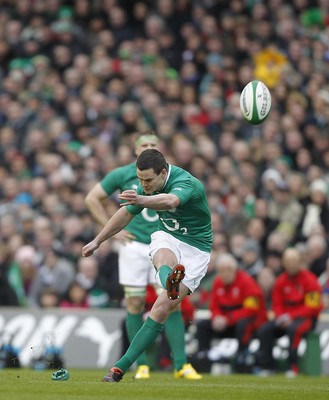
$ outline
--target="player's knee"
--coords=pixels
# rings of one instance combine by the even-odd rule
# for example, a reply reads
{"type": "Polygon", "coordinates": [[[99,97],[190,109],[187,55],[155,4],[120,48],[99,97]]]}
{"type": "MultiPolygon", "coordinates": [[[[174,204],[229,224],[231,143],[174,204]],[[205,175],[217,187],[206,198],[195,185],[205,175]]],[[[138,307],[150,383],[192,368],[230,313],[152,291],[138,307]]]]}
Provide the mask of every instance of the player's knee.
{"type": "Polygon", "coordinates": [[[130,297],[126,299],[126,307],[128,312],[133,314],[137,314],[142,313],[145,311],[145,299],[141,297],[130,297]]]}
{"type": "Polygon", "coordinates": [[[126,287],[125,290],[125,298],[127,311],[133,314],[141,313],[145,311],[145,300],[146,292],[145,288],[132,288],[126,287]]]}
{"type": "Polygon", "coordinates": [[[176,254],[170,249],[166,248],[159,248],[155,253],[153,257],[153,262],[157,269],[158,269],[163,265],[169,265],[172,269],[176,264],[177,266],[178,260],[176,254]]]}

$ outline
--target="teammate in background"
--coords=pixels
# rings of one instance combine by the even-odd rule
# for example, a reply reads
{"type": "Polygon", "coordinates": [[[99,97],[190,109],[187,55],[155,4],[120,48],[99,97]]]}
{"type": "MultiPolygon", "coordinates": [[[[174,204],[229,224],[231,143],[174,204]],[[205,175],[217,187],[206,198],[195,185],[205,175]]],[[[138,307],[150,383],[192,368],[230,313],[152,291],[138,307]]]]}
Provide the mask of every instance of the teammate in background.
{"type": "MultiPolygon", "coordinates": [[[[126,227],[131,220],[145,208],[155,209],[159,217],[158,230],[151,235],[150,253],[153,264],[157,270],[156,277],[157,283],[166,289],[160,293],[151,310],[149,316],[132,341],[127,351],[103,379],[104,382],[119,382],[127,371],[135,361],[156,339],[164,327],[165,322],[178,307],[184,297],[195,290],[206,273],[210,257],[212,242],[211,218],[207,199],[204,188],[200,181],[181,168],[168,164],[162,154],[154,149],[149,149],[142,152],[137,159],[137,174],[140,184],[137,190],[125,190],[119,195],[119,199],[123,201],[122,206],[111,218],[99,234],[89,243],[82,248],[82,255],[87,257],[92,255],[102,242],[113,236],[126,227]]],[[[177,378],[184,377],[186,372],[194,368],[182,361],[175,374],[177,378]]],[[[180,329],[176,326],[176,335],[180,329]]]]}
{"type": "MultiPolygon", "coordinates": [[[[126,326],[128,338],[130,343],[143,324],[144,320],[146,288],[148,284],[156,285],[154,268],[149,255],[149,247],[151,235],[158,228],[158,216],[155,210],[144,208],[115,238],[122,242],[119,251],[119,282],[124,288],[127,309],[126,326]]],[[[104,203],[115,191],[134,190],[138,189],[138,181],[136,167],[136,162],[116,169],[107,174],[86,196],[86,205],[95,219],[103,228],[109,220],[104,203]]],[[[182,377],[188,379],[201,379],[201,375],[188,365],[185,352],[185,327],[181,311],[178,307],[165,322],[165,333],[171,349],[175,369],[179,371],[183,370],[182,377]]],[[[135,152],[138,157],[146,149],[158,148],[159,139],[153,131],[145,131],[138,136],[135,143],[135,152]]],[[[137,359],[137,370],[134,378],[141,379],[150,378],[150,370],[145,351],[137,359]]]]}
{"type": "Polygon", "coordinates": [[[272,294],[272,306],[274,318],[259,328],[257,335],[260,340],[260,348],[256,358],[256,363],[255,374],[263,376],[268,375],[275,369],[275,365],[272,352],[275,339],[287,334],[289,338],[289,355],[288,360],[290,367],[286,374],[289,378],[298,375],[298,347],[301,340],[307,333],[314,329],[320,312],[322,308],[321,301],[321,288],[315,275],[311,272],[303,268],[303,265],[300,253],[296,248],[287,248],[283,254],[283,266],[285,271],[275,281],[272,294]]]}

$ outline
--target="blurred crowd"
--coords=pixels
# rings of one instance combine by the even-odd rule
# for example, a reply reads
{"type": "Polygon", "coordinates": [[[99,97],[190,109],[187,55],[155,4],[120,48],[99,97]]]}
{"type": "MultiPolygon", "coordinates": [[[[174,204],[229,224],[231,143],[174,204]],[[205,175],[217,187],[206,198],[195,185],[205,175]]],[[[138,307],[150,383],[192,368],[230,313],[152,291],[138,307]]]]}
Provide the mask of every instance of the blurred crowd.
{"type": "MultiPolygon", "coordinates": [[[[325,305],[329,310],[329,210],[328,206],[329,164],[329,0],[157,0],[153,1],[113,0],[0,0],[0,306],[122,307],[123,296],[117,274],[117,244],[110,240],[100,248],[94,258],[81,258],[81,247],[100,230],[83,204],[86,193],[110,170],[134,161],[133,142],[134,133],[149,129],[155,130],[162,141],[161,149],[169,161],[186,169],[201,180],[206,187],[211,210],[214,235],[213,260],[222,252],[229,252],[238,260],[239,266],[258,281],[268,298],[275,278],[282,272],[282,253],[289,246],[295,246],[301,253],[304,266],[316,275],[322,287],[325,305]],[[239,95],[244,86],[253,79],[260,79],[268,85],[272,95],[272,110],[264,124],[254,126],[243,120],[239,107],[239,95]]],[[[207,308],[211,283],[216,271],[212,261],[207,275],[192,299],[196,308],[207,308]]],[[[118,207],[118,199],[114,196],[108,204],[109,213],[118,207]]]]}

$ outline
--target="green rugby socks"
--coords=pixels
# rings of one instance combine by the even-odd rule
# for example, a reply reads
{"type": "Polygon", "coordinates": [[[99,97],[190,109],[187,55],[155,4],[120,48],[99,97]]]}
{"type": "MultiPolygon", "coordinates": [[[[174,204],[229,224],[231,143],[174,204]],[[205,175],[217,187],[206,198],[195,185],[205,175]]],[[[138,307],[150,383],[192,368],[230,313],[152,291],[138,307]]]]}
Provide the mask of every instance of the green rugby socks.
{"type": "Polygon", "coordinates": [[[172,269],[167,265],[163,265],[159,268],[158,272],[158,276],[162,285],[163,288],[166,289],[166,283],[168,275],[171,273],[172,269]]]}
{"type": "Polygon", "coordinates": [[[179,371],[187,361],[185,350],[185,327],[181,311],[175,311],[170,315],[165,323],[165,333],[172,352],[174,367],[176,371],[179,371]]]}
{"type": "MultiPolygon", "coordinates": [[[[134,314],[132,314],[128,312],[127,314],[126,321],[126,328],[129,341],[131,343],[133,339],[139,330],[143,325],[144,322],[143,317],[144,313],[134,314]]],[[[138,357],[137,362],[138,365],[143,365],[148,364],[146,355],[144,352],[138,357]]]]}
{"type": "Polygon", "coordinates": [[[149,316],[141,328],[137,333],[131,343],[128,349],[123,357],[115,363],[115,367],[119,368],[125,373],[137,359],[156,339],[163,329],[164,325],[155,321],[154,321],[149,316]]]}

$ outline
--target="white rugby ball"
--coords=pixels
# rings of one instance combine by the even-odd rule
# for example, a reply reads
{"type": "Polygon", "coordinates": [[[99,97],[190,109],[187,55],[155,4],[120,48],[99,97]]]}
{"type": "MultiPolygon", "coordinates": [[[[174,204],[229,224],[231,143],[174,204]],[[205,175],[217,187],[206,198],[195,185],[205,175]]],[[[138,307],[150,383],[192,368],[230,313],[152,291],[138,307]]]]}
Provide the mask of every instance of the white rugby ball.
{"type": "Polygon", "coordinates": [[[270,112],[271,106],[271,95],[269,90],[267,86],[261,81],[257,80],[253,80],[246,85],[242,91],[240,97],[240,108],[243,118],[252,124],[257,125],[261,123],[266,119],[270,112]]]}

